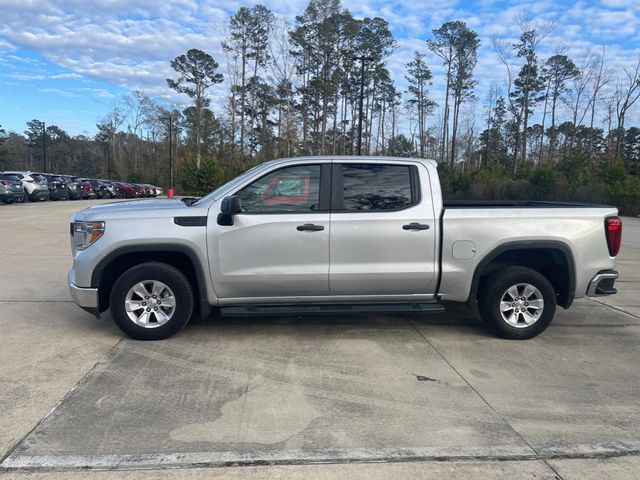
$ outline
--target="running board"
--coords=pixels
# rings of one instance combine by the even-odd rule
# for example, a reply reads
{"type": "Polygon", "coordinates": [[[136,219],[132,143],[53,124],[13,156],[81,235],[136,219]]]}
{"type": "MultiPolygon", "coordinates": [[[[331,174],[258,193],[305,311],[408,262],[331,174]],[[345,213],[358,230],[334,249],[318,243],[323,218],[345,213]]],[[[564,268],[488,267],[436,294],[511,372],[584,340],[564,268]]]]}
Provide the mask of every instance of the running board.
{"type": "Polygon", "coordinates": [[[394,304],[388,303],[381,303],[379,304],[328,304],[298,305],[260,305],[238,306],[220,307],[220,313],[222,316],[237,317],[268,316],[301,315],[355,314],[371,314],[406,313],[440,313],[444,312],[444,305],[437,303],[398,303],[394,304]]]}

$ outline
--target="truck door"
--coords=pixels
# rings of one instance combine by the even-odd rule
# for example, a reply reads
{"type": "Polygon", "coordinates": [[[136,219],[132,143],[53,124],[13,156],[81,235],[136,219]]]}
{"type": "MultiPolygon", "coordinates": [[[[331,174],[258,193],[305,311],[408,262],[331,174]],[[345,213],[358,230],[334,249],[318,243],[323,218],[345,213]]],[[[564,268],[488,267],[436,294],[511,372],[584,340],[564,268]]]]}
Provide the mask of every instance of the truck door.
{"type": "Polygon", "coordinates": [[[373,161],[369,163],[333,163],[329,283],[331,295],[388,295],[433,294],[435,289],[436,246],[435,235],[435,215],[432,204],[428,170],[422,166],[410,163],[386,163],[373,161]]]}
{"type": "MultiPolygon", "coordinates": [[[[266,301],[275,297],[328,295],[329,246],[330,224],[329,219],[330,163],[322,164],[318,163],[284,167],[270,172],[251,183],[238,192],[242,205],[242,213],[234,215],[234,224],[230,226],[216,225],[208,234],[209,248],[214,289],[219,298],[262,298],[266,301]]],[[[218,212],[210,213],[214,223],[218,212]]]]}

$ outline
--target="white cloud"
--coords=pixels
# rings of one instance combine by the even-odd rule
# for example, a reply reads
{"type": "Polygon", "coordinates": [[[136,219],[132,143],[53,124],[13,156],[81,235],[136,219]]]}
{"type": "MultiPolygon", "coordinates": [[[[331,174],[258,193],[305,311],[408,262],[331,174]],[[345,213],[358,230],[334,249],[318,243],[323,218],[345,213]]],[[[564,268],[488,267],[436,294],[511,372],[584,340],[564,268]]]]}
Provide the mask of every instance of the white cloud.
{"type": "MultiPolygon", "coordinates": [[[[224,57],[220,46],[228,16],[241,6],[253,4],[250,0],[201,2],[194,0],[105,0],[101,1],[71,0],[0,0],[2,12],[0,19],[0,63],[5,69],[25,66],[4,77],[26,80],[96,79],[123,89],[140,89],[174,102],[185,101],[166,87],[166,78],[174,76],[168,61],[190,48],[200,48],[212,54],[219,62],[224,74],[224,57]],[[37,52],[46,60],[64,69],[61,73],[47,71],[40,60],[16,54],[16,48],[37,52]]],[[[640,0],[622,0],[578,1],[566,7],[550,0],[512,0],[507,3],[481,0],[470,6],[457,0],[418,1],[414,0],[369,0],[343,0],[343,6],[357,16],[381,16],[387,20],[398,39],[398,48],[387,63],[400,90],[405,90],[404,67],[416,49],[426,52],[434,75],[433,96],[436,101],[441,101],[444,84],[440,59],[427,51],[425,41],[442,22],[460,18],[479,33],[481,41],[476,72],[478,80],[477,96],[483,99],[491,83],[503,84],[505,73],[490,44],[493,35],[515,42],[520,33],[516,18],[519,11],[526,11],[533,21],[556,20],[558,25],[541,46],[540,55],[542,59],[559,47],[565,47],[570,55],[577,57],[589,50],[597,51],[600,43],[608,44],[607,58],[612,68],[618,69],[633,62],[640,50],[640,0]]],[[[308,0],[271,0],[264,3],[280,16],[292,22],[306,7],[308,0]]],[[[221,104],[226,94],[226,86],[222,85],[213,89],[214,102],[221,104]]],[[[68,94],[89,94],[105,99],[108,92],[81,92],[77,90],[63,90],[68,94]]]]}

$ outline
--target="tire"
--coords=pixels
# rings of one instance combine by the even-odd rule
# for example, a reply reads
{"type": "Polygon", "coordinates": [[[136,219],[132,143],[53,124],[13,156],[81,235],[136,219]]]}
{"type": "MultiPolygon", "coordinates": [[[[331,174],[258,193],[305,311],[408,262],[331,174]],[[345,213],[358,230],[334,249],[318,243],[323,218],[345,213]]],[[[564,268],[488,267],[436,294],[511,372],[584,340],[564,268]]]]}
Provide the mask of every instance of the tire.
{"type": "Polygon", "coordinates": [[[555,290],[547,278],[537,271],[523,267],[507,267],[488,278],[484,284],[479,300],[479,309],[482,319],[493,331],[498,336],[506,339],[521,340],[532,338],[543,332],[550,324],[555,314],[556,306],[556,299],[555,290]]]}
{"type": "Polygon", "coordinates": [[[134,339],[141,340],[158,340],[168,338],[180,331],[188,322],[192,315],[194,304],[193,290],[190,283],[183,273],[174,267],[163,263],[155,262],[149,262],[135,266],[128,270],[119,277],[113,286],[110,297],[110,306],[111,314],[116,324],[125,334],[134,339]],[[173,311],[168,303],[169,296],[173,296],[173,311]],[[153,298],[153,293],[157,294],[157,299],[153,298]],[[128,302],[130,312],[126,311],[128,302]],[[161,299],[168,299],[162,302],[158,303],[161,299]]]}

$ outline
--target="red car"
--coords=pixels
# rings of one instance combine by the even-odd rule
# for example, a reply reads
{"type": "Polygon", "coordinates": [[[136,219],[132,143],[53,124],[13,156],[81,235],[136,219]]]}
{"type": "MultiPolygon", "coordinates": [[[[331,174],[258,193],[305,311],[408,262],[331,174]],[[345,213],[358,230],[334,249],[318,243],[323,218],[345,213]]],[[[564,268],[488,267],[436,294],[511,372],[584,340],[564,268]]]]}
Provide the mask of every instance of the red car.
{"type": "Polygon", "coordinates": [[[132,185],[121,182],[113,182],[113,183],[119,191],[121,198],[134,198],[137,196],[134,188],[132,185]]]}
{"type": "Polygon", "coordinates": [[[84,199],[93,199],[97,198],[93,187],[91,183],[87,180],[79,180],[81,183],[81,198],[84,199]]]}

